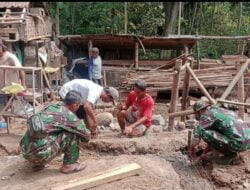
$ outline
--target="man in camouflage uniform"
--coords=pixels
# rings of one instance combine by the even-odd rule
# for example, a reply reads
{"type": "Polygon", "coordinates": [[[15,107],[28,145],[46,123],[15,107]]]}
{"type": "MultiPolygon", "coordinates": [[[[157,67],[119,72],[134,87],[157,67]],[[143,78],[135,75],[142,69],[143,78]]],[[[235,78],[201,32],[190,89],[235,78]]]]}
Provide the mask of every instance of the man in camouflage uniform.
{"type": "Polygon", "coordinates": [[[79,157],[79,142],[88,142],[90,138],[90,133],[83,122],[76,117],[74,113],[79,107],[81,100],[81,95],[75,91],[71,91],[67,93],[63,103],[52,104],[45,108],[45,109],[38,113],[45,127],[45,133],[44,137],[35,137],[28,129],[22,138],[20,144],[22,153],[24,158],[29,161],[32,165],[34,170],[38,170],[43,169],[45,165],[61,153],[64,153],[63,164],[60,170],[63,173],[70,173],[79,171],[85,168],[86,165],[78,163],[77,161],[79,157]]]}
{"type": "Polygon", "coordinates": [[[247,124],[242,121],[234,112],[217,106],[211,106],[207,105],[204,101],[198,101],[194,104],[193,109],[199,122],[198,126],[195,130],[194,136],[194,140],[188,152],[192,155],[194,152],[195,147],[199,144],[201,137],[208,145],[208,147],[212,147],[224,155],[221,159],[217,161],[219,165],[220,164],[229,164],[237,157],[237,153],[250,149],[250,129],[247,124]]]}

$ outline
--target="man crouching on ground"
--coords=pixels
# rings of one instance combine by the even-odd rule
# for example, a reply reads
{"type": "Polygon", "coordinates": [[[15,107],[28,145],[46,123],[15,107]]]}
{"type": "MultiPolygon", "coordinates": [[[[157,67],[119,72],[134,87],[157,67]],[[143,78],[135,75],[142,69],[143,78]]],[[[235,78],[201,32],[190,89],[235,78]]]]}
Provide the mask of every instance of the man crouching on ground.
{"type": "Polygon", "coordinates": [[[189,155],[192,157],[196,156],[194,150],[199,144],[201,138],[206,142],[208,146],[199,157],[201,161],[201,159],[205,158],[206,154],[213,149],[216,150],[224,155],[219,159],[215,161],[219,164],[223,164],[224,165],[229,164],[237,157],[238,153],[250,149],[250,129],[247,124],[240,119],[233,111],[222,108],[214,105],[212,107],[201,100],[195,103],[193,107],[196,117],[199,121],[199,124],[195,131],[194,138],[189,150],[189,155]]]}
{"type": "Polygon", "coordinates": [[[51,104],[47,107],[38,113],[32,116],[28,121],[28,128],[25,134],[22,138],[20,144],[23,157],[27,160],[32,164],[32,168],[37,171],[43,169],[45,165],[61,153],[64,153],[63,164],[59,171],[66,174],[76,172],[83,170],[86,166],[86,164],[81,164],[77,161],[79,158],[79,145],[80,141],[84,142],[88,142],[90,139],[90,133],[83,122],[76,117],[74,113],[77,111],[81,102],[81,96],[78,92],[74,91],[69,91],[64,100],[64,105],[61,103],[51,104]]]}
{"type": "Polygon", "coordinates": [[[141,80],[137,80],[139,81],[136,81],[134,86],[134,90],[130,92],[127,98],[126,104],[124,105],[122,104],[118,105],[118,107],[119,111],[117,116],[118,120],[121,130],[122,133],[128,136],[142,136],[146,134],[147,129],[151,126],[152,114],[154,107],[154,102],[152,98],[146,91],[146,85],[145,81],[141,80]],[[128,122],[129,126],[126,126],[126,122],[128,122]]]}

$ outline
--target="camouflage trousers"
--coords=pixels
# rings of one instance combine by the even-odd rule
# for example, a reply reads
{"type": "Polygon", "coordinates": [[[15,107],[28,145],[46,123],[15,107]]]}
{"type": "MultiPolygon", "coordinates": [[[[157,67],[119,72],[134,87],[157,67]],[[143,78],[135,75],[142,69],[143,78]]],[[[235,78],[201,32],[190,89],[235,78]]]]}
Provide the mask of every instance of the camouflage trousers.
{"type": "Polygon", "coordinates": [[[235,141],[237,140],[230,139],[227,137],[214,130],[202,130],[200,134],[200,137],[209,145],[215,149],[223,154],[229,154],[233,152],[238,152],[243,151],[239,142],[235,141]]]}
{"type": "Polygon", "coordinates": [[[62,153],[64,153],[63,163],[66,164],[72,164],[76,162],[79,158],[79,138],[74,134],[72,134],[67,132],[63,132],[58,135],[50,135],[43,139],[30,140],[32,139],[26,133],[22,139],[20,143],[23,156],[23,157],[31,163],[35,165],[43,165],[49,162],[57,156],[62,153]]]}

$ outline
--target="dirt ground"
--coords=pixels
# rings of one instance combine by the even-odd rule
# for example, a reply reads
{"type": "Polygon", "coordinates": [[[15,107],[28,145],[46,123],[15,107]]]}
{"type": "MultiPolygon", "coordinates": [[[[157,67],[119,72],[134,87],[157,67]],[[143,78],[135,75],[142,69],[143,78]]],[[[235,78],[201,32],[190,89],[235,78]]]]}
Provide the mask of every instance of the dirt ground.
{"type": "MultiPolygon", "coordinates": [[[[185,153],[185,149],[187,145],[187,130],[170,132],[165,131],[160,133],[151,133],[144,137],[138,138],[130,138],[120,137],[118,132],[102,133],[98,139],[92,140],[87,144],[81,144],[81,152],[80,161],[87,163],[87,168],[81,172],[69,175],[61,174],[58,170],[62,163],[62,155],[53,160],[44,170],[37,172],[33,172],[28,163],[20,154],[19,145],[20,138],[26,129],[24,120],[14,120],[11,129],[11,134],[6,134],[6,129],[0,129],[0,189],[17,190],[27,190],[31,188],[41,190],[49,189],[54,186],[60,183],[115,167],[134,162],[138,163],[143,169],[142,174],[99,186],[91,189],[100,190],[115,190],[119,189],[126,190],[189,190],[227,190],[250,189],[250,152],[246,152],[241,155],[244,162],[239,165],[221,166],[217,165],[212,161],[216,159],[216,154],[212,157],[211,161],[203,165],[193,165],[190,161],[185,153]]],[[[156,110],[160,114],[165,115],[160,110],[156,110]]]]}

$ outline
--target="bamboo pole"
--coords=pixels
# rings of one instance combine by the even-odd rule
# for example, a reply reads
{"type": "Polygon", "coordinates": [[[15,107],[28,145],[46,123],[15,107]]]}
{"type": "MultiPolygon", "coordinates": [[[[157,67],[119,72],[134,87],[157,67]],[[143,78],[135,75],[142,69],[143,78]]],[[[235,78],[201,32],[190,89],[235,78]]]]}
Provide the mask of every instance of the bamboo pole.
{"type": "MultiPolygon", "coordinates": [[[[178,98],[179,88],[181,77],[181,70],[180,70],[182,65],[182,61],[180,60],[178,60],[176,61],[175,70],[177,70],[177,73],[173,75],[173,82],[171,94],[171,101],[169,113],[173,113],[176,112],[177,102],[178,104],[178,98]]],[[[171,131],[173,130],[174,124],[174,117],[169,117],[169,123],[168,130],[171,131]]]]}
{"type": "Polygon", "coordinates": [[[220,99],[216,99],[217,102],[219,102],[231,104],[243,106],[247,106],[250,107],[250,104],[242,102],[237,102],[226,100],[220,99]]]}
{"type": "Polygon", "coordinates": [[[196,76],[192,69],[191,70],[190,66],[186,65],[188,66],[186,67],[188,71],[198,86],[204,94],[212,104],[215,104],[216,102],[210,95],[207,91],[206,89],[200,81],[196,76]]]}

